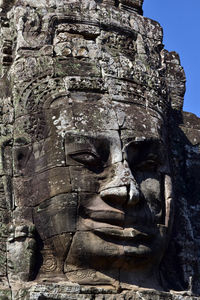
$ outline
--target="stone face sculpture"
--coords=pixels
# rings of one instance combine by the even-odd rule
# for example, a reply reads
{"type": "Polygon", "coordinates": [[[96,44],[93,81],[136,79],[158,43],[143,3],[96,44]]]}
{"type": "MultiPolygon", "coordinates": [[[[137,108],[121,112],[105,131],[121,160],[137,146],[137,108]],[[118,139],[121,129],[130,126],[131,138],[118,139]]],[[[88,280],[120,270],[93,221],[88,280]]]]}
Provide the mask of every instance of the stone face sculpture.
{"type": "MultiPolygon", "coordinates": [[[[176,52],[168,53],[162,46],[162,30],[159,24],[142,16],[142,1],[42,1],[27,1],[1,2],[1,88],[2,92],[1,165],[2,202],[1,261],[2,295],[8,299],[66,299],[66,290],[76,293],[80,287],[91,296],[79,299],[94,299],[95,292],[89,292],[89,285],[101,290],[95,293],[118,293],[122,290],[141,288],[153,289],[156,297],[156,291],[173,289],[166,275],[166,262],[172,263],[165,255],[171,252],[176,223],[172,229],[177,200],[180,193],[172,185],[180,180],[175,171],[179,168],[174,150],[177,146],[178,126],[174,116],[181,111],[185,85],[185,77],[176,52]],[[172,137],[169,130],[172,126],[174,131],[172,137]],[[12,296],[8,296],[11,288],[12,296]]],[[[181,283],[177,289],[182,290],[181,283]]],[[[150,299],[147,294],[144,299],[150,299]]]]}

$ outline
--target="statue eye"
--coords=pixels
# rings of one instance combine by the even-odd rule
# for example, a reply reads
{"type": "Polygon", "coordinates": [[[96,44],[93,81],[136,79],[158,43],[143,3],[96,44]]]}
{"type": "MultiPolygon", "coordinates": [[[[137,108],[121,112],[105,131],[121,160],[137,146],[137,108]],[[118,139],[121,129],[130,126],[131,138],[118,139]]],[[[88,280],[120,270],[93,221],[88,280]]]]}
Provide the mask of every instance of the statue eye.
{"type": "Polygon", "coordinates": [[[135,169],[141,171],[156,171],[158,167],[159,164],[158,161],[150,159],[146,159],[148,160],[141,161],[140,163],[136,164],[135,169]]]}
{"type": "Polygon", "coordinates": [[[93,153],[94,152],[84,151],[86,152],[81,152],[70,154],[70,157],[76,161],[87,166],[88,167],[96,167],[101,165],[101,162],[100,157],[93,153]]]}

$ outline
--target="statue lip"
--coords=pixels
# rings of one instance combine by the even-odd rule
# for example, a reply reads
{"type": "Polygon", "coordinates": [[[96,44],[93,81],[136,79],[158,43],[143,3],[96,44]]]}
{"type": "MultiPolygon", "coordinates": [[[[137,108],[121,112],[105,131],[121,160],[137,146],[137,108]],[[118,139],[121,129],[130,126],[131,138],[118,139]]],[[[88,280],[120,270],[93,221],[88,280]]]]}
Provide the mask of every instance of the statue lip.
{"type": "Polygon", "coordinates": [[[92,220],[96,222],[99,222],[113,225],[123,227],[124,223],[125,214],[123,212],[109,211],[105,211],[101,210],[103,211],[93,211],[89,213],[88,217],[92,220]]]}
{"type": "Polygon", "coordinates": [[[148,232],[139,231],[139,230],[132,228],[126,228],[122,229],[107,227],[104,228],[96,228],[94,231],[94,233],[101,236],[108,237],[112,239],[115,239],[124,241],[143,242],[147,242],[151,240],[155,235],[155,230],[153,229],[148,232]]]}

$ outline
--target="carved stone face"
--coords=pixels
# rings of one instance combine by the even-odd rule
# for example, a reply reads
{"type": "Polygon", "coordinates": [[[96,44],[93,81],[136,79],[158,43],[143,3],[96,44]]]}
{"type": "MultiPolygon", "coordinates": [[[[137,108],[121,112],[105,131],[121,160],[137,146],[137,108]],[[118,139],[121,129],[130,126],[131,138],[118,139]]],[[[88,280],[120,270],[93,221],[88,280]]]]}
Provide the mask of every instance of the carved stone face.
{"type": "Polygon", "coordinates": [[[13,185],[15,204],[13,218],[17,224],[28,222],[35,225],[37,233],[35,237],[42,260],[35,271],[39,278],[66,276],[65,279],[83,284],[115,285],[119,282],[125,285],[133,284],[157,288],[158,268],[166,247],[171,216],[172,189],[168,161],[165,124],[160,112],[165,103],[165,87],[157,69],[161,70],[160,39],[155,39],[151,47],[139,32],[105,25],[105,30],[90,24],[69,22],[58,19],[51,37],[45,29],[40,33],[40,18],[33,9],[29,12],[30,18],[22,18],[23,28],[22,33],[23,39],[18,39],[18,55],[10,71],[14,81],[13,93],[15,112],[13,157],[14,157],[13,185]],[[35,37],[40,45],[40,50],[35,49],[35,37]],[[152,55],[146,55],[145,50],[152,55]]]}
{"type": "Polygon", "coordinates": [[[139,284],[141,279],[145,282],[147,277],[153,277],[157,269],[166,247],[168,224],[171,197],[171,186],[165,138],[163,131],[163,121],[159,114],[152,110],[143,108],[133,104],[111,102],[97,93],[77,93],[73,92],[67,96],[58,97],[45,104],[42,112],[31,116],[20,116],[16,125],[16,145],[14,149],[14,164],[15,168],[14,187],[16,206],[27,213],[26,219],[32,213],[34,223],[41,240],[41,251],[43,258],[40,274],[52,276],[64,272],[69,280],[85,284],[111,284],[120,277],[121,282],[133,284],[139,284]],[[24,136],[20,136],[18,123],[24,127],[28,122],[32,122],[33,132],[31,140],[27,141],[24,136]],[[41,136],[36,134],[41,125],[42,131],[41,136]]]}

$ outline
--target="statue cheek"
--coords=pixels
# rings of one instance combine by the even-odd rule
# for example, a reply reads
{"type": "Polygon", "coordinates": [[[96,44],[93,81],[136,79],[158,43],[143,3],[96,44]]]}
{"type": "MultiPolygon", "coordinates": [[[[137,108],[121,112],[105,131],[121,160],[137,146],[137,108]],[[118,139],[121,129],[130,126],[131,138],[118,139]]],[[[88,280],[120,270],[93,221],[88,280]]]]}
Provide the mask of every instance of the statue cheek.
{"type": "Polygon", "coordinates": [[[89,192],[94,193],[98,192],[99,188],[99,184],[97,175],[83,166],[70,166],[69,168],[71,181],[72,189],[72,191],[79,192],[89,192]]]}
{"type": "Polygon", "coordinates": [[[156,214],[160,212],[162,205],[161,184],[159,179],[157,178],[146,178],[148,179],[143,179],[140,184],[140,188],[146,202],[152,212],[156,214]]]}

